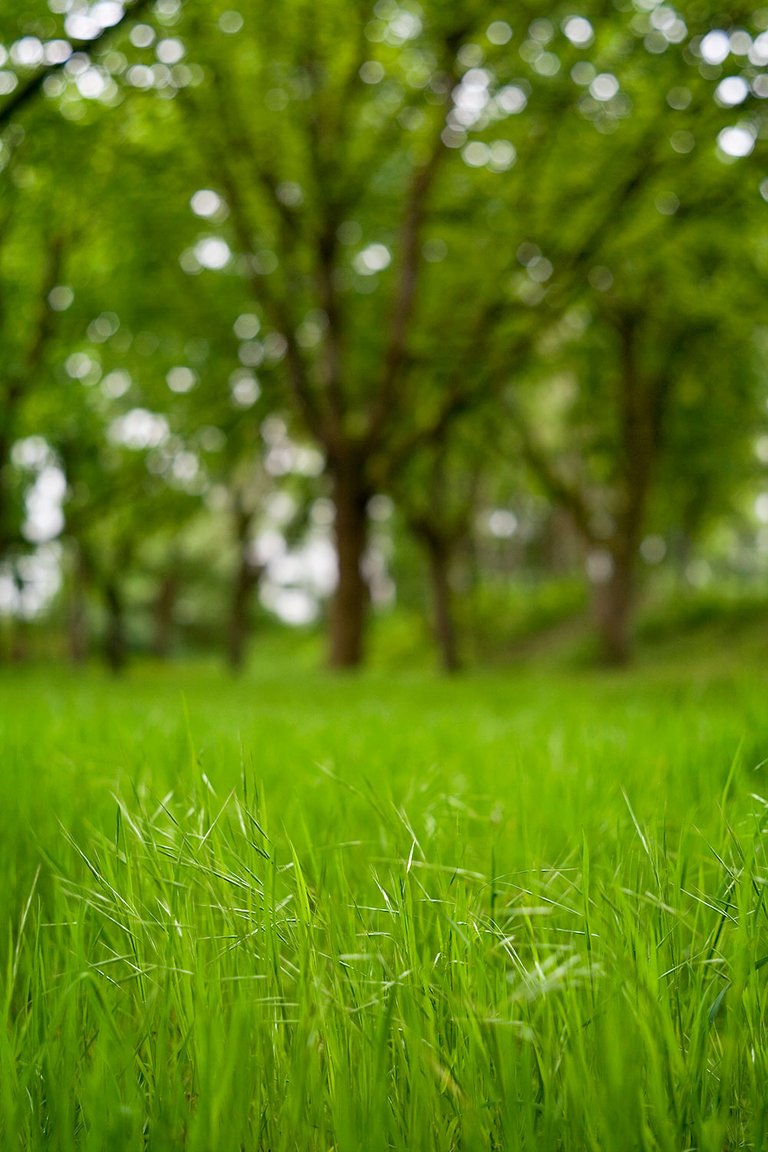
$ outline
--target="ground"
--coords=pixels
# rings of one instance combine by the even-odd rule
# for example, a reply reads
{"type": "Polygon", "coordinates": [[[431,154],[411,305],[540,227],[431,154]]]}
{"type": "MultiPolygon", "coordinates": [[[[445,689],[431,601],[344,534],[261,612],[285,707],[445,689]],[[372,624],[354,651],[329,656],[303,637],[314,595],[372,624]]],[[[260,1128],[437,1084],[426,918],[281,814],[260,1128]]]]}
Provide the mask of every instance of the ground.
{"type": "Polygon", "coordinates": [[[767,1047],[764,1020],[768,926],[763,908],[768,740],[764,676],[758,664],[688,668],[675,661],[618,675],[528,666],[445,681],[426,673],[374,671],[358,679],[332,677],[276,660],[236,683],[213,666],[135,667],[124,681],[62,669],[5,670],[0,677],[2,910],[7,934],[4,1028],[0,1037],[0,1122],[3,1147],[62,1149],[535,1149],[713,1149],[762,1146],[767,1047]]]}

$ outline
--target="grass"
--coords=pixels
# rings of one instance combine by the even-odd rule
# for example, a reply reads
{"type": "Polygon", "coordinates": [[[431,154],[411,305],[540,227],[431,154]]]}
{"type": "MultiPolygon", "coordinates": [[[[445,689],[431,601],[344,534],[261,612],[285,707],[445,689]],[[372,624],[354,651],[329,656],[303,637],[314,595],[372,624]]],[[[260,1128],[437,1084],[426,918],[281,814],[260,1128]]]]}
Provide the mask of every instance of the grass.
{"type": "Polygon", "coordinates": [[[368,1152],[372,1150],[712,1150],[766,1147],[768,884],[765,678],[758,670],[693,676],[673,666],[619,675],[496,672],[445,683],[424,674],[371,673],[358,680],[334,679],[277,664],[235,684],[212,668],[138,669],[118,684],[99,674],[6,670],[0,677],[0,909],[5,927],[0,1040],[0,1145],[5,1149],[368,1152]]]}

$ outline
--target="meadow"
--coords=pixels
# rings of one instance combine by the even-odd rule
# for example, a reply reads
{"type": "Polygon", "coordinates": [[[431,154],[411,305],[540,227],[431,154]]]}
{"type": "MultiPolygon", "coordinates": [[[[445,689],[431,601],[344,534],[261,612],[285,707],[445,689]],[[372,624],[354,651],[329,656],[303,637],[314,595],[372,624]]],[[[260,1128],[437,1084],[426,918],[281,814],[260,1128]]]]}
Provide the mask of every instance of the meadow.
{"type": "Polygon", "coordinates": [[[0,1144],[4,1149],[361,1152],[497,1149],[712,1151],[768,1146],[766,839],[768,816],[766,678],[757,664],[690,671],[683,664],[619,674],[527,668],[473,674],[447,682],[425,672],[374,671],[352,680],[276,661],[235,682],[214,667],[141,667],[116,681],[95,670],[5,669],[0,674],[0,835],[3,1027],[0,1031],[0,1144]]]}

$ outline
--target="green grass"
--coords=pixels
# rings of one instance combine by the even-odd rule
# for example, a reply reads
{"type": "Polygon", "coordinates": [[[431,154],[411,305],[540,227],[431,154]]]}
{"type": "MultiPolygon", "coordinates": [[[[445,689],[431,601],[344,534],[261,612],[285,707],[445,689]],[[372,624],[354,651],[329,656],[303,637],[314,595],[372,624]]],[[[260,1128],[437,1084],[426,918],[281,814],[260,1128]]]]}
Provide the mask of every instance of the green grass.
{"type": "Polygon", "coordinates": [[[472,1149],[720,1151],[768,1146],[766,1016],[768,928],[764,904],[768,819],[766,678],[758,671],[694,676],[671,667],[628,674],[508,672],[443,682],[425,675],[371,673],[356,681],[276,665],[235,684],[213,668],[138,669],[118,684],[99,674],[5,670],[0,676],[0,844],[4,1024],[0,1032],[0,1147],[25,1149],[352,1152],[472,1149]]]}

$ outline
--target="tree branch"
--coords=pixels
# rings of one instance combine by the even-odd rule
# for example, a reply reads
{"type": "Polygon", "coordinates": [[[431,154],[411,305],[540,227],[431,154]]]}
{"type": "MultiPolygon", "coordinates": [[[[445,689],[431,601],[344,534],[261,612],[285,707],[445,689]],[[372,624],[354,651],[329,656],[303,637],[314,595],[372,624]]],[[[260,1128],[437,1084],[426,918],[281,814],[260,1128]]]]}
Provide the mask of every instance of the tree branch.
{"type": "MultiPolygon", "coordinates": [[[[29,103],[40,93],[48,77],[62,70],[71,57],[67,59],[47,65],[37,71],[27,82],[16,89],[0,108],[0,131],[29,103]]],[[[135,0],[132,4],[126,6],[123,15],[116,24],[105,28],[96,36],[88,40],[70,40],[72,54],[80,52],[90,54],[95,47],[111,38],[120,28],[133,19],[149,6],[150,0],[135,0]]]]}
{"type": "Polygon", "coordinates": [[[399,241],[399,277],[395,292],[387,342],[384,352],[381,379],[364,439],[367,450],[375,450],[383,434],[392,409],[396,406],[399,384],[407,353],[407,343],[415,310],[417,283],[422,259],[420,249],[422,229],[428,200],[440,165],[447,151],[442,139],[446,119],[445,110],[451,99],[454,87],[458,80],[457,52],[470,27],[461,25],[447,33],[443,45],[446,67],[444,99],[440,107],[441,116],[426,161],[414,169],[400,224],[399,241]]]}
{"type": "Polygon", "coordinates": [[[375,443],[392,404],[397,387],[398,374],[404,363],[407,339],[415,304],[417,283],[421,260],[420,243],[427,199],[445,150],[439,134],[425,164],[414,172],[401,223],[399,242],[400,259],[399,280],[394,300],[388,340],[384,355],[378,403],[369,427],[370,440],[375,443]]]}
{"type": "MultiPolygon", "coordinates": [[[[245,156],[270,207],[275,213],[280,234],[280,249],[282,258],[299,244],[300,232],[294,212],[280,200],[275,179],[259,163],[257,150],[236,110],[233,96],[227,99],[223,90],[224,82],[218,70],[213,68],[214,86],[222,135],[212,149],[214,166],[223,184],[240,246],[247,255],[253,255],[254,232],[242,192],[241,184],[233,168],[233,157],[245,156]]],[[[333,409],[311,384],[304,358],[295,338],[296,318],[292,316],[289,292],[273,292],[263,279],[257,281],[253,271],[249,269],[248,280],[254,294],[286,339],[288,376],[291,393],[302,418],[328,449],[338,441],[339,422],[333,409]]]]}
{"type": "Polygon", "coordinates": [[[569,513],[582,536],[591,543],[595,542],[595,535],[592,525],[592,513],[584,493],[576,486],[568,482],[556,468],[543,449],[536,442],[527,423],[515,401],[511,399],[506,406],[519,433],[523,457],[553,501],[569,513]]]}
{"type": "MultiPolygon", "coordinates": [[[[247,276],[249,285],[258,303],[264,308],[271,320],[283,334],[287,345],[288,380],[293,398],[303,419],[308,426],[323,436],[326,422],[307,376],[306,367],[295,339],[294,327],[285,302],[278,294],[271,291],[261,278],[257,280],[255,271],[249,266],[247,276]]],[[[253,255],[253,238],[249,220],[237,183],[224,157],[217,167],[225,190],[239,244],[248,258],[253,255]]]]}
{"type": "Polygon", "coordinates": [[[486,346],[489,336],[498,320],[506,312],[506,304],[497,298],[488,298],[479,310],[467,339],[462,342],[461,353],[451,361],[442,402],[432,420],[422,427],[414,429],[397,444],[390,447],[380,481],[385,484],[407,461],[411,454],[426,446],[436,446],[441,442],[456,419],[482,402],[506,373],[509,363],[528,342],[527,335],[521,336],[514,345],[506,344],[503,349],[502,365],[497,366],[488,358],[486,346]]]}

